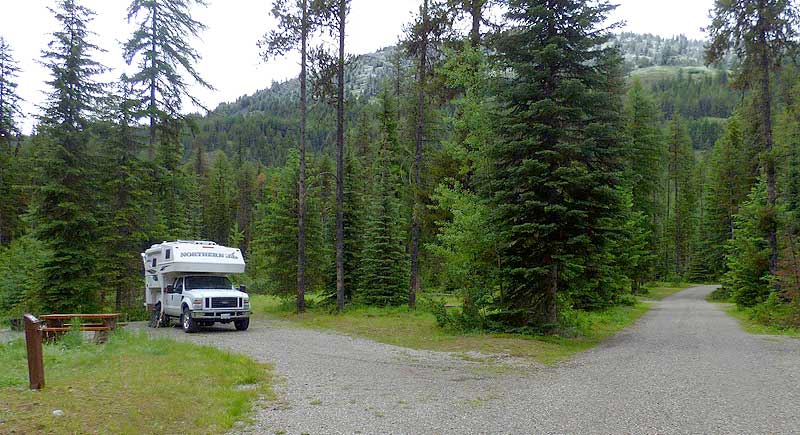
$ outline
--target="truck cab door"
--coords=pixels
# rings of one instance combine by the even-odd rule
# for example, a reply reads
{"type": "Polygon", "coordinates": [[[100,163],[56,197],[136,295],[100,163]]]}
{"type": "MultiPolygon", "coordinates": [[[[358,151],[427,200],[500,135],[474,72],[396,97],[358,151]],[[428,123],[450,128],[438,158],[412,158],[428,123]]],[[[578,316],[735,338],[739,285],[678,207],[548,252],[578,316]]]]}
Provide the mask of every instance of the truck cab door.
{"type": "Polygon", "coordinates": [[[183,289],[183,278],[177,278],[173,285],[173,291],[168,295],[167,300],[167,314],[174,316],[177,316],[181,314],[181,305],[183,289]]]}

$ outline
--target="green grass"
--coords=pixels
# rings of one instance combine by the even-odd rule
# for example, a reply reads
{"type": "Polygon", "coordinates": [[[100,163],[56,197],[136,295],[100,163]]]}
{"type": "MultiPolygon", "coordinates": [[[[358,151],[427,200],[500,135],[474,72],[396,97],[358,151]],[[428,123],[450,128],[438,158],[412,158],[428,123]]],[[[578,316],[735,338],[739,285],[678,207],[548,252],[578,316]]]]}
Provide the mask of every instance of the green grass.
{"type": "Polygon", "coordinates": [[[723,303],[725,306],[725,311],[730,315],[738,320],[743,330],[748,333],[760,335],[780,335],[792,337],[800,337],[800,329],[791,327],[787,327],[771,324],[765,324],[760,322],[753,318],[752,313],[752,309],[738,307],[734,304],[728,303],[723,303]]]}
{"type": "Polygon", "coordinates": [[[615,307],[605,311],[581,313],[580,327],[574,337],[489,333],[457,334],[444,330],[437,325],[434,315],[423,309],[412,310],[405,308],[349,307],[344,313],[336,314],[325,308],[314,308],[300,315],[293,312],[291,303],[271,296],[251,295],[251,303],[255,312],[290,321],[299,326],[323,330],[334,330],[345,334],[367,338],[380,342],[410,348],[460,353],[477,352],[488,354],[507,354],[515,357],[530,358],[548,365],[552,365],[565,360],[577,353],[589,349],[631,324],[648,310],[648,306],[641,303],[631,307],[627,306],[615,307]]]}
{"type": "Polygon", "coordinates": [[[0,345],[0,433],[104,433],[127,434],[152,433],[221,433],[232,427],[236,421],[246,420],[255,400],[260,396],[271,397],[271,367],[253,361],[243,356],[227,353],[214,348],[120,332],[112,335],[107,344],[97,345],[66,338],[58,344],[46,345],[44,350],[46,386],[42,391],[28,391],[25,343],[21,340],[0,345]],[[52,412],[57,409],[64,410],[64,417],[54,417],[52,412]]]}
{"type": "Polygon", "coordinates": [[[650,300],[661,300],[669,296],[699,284],[683,283],[676,283],[654,282],[649,288],[649,292],[641,297],[650,300]]]}

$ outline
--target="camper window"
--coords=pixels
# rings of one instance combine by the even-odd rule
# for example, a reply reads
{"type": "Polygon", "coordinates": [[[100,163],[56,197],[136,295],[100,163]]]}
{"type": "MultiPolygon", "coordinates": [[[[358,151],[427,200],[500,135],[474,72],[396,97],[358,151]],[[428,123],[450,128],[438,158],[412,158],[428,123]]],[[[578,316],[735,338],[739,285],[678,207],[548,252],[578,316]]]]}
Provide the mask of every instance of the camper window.
{"type": "Polygon", "coordinates": [[[151,267],[155,267],[157,263],[157,258],[154,257],[152,260],[152,264],[151,267]]]}
{"type": "Polygon", "coordinates": [[[171,258],[171,249],[166,249],[165,254],[165,259],[168,260],[171,258]]]}
{"type": "Polygon", "coordinates": [[[185,285],[187,289],[232,289],[232,285],[228,278],[223,276],[191,276],[185,278],[186,282],[185,285]]]}

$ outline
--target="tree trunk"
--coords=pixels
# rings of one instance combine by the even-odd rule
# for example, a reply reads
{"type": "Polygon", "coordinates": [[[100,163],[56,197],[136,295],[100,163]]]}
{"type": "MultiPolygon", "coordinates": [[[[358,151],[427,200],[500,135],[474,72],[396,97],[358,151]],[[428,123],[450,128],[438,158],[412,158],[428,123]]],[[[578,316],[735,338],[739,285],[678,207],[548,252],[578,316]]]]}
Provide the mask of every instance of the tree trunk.
{"type": "MultiPolygon", "coordinates": [[[[156,140],[156,121],[155,117],[156,111],[156,95],[157,85],[155,72],[153,70],[150,80],[150,91],[148,111],[149,113],[149,138],[148,157],[150,161],[153,161],[155,155],[154,148],[156,140]]],[[[152,11],[151,30],[151,45],[150,64],[151,68],[155,68],[156,54],[157,44],[156,46],[157,30],[157,10],[154,4],[152,11]]]]}
{"type": "Polygon", "coordinates": [[[296,303],[298,313],[305,312],[305,271],[306,255],[305,251],[306,245],[305,221],[306,207],[305,201],[306,191],[306,119],[307,115],[306,101],[307,95],[306,76],[308,21],[307,0],[303,0],[302,5],[301,56],[300,91],[300,135],[299,146],[300,162],[298,188],[298,243],[297,298],[296,303]]]}
{"type": "Polygon", "coordinates": [[[409,307],[414,308],[416,304],[416,295],[420,288],[419,265],[420,221],[420,216],[422,209],[420,194],[421,184],[421,172],[424,125],[425,96],[427,58],[427,49],[429,25],[428,8],[428,0],[423,0],[422,18],[423,26],[419,51],[418,78],[418,109],[415,133],[416,148],[414,170],[414,200],[413,219],[411,237],[411,271],[409,297],[409,307]]]}
{"type": "MultiPolygon", "coordinates": [[[[676,269],[676,273],[679,277],[682,273],[681,271],[682,267],[681,261],[682,251],[682,240],[683,236],[682,227],[682,213],[679,202],[679,186],[677,166],[677,159],[676,162],[676,171],[674,184],[675,194],[675,253],[676,257],[675,261],[676,269]]],[[[677,157],[677,151],[676,153],[676,159],[677,157]]]]}
{"type": "Polygon", "coordinates": [[[671,206],[672,208],[671,195],[672,195],[671,188],[670,177],[673,170],[672,163],[669,164],[666,182],[666,212],[664,222],[664,234],[663,238],[664,252],[664,260],[662,272],[668,276],[670,268],[669,253],[669,235],[667,234],[670,218],[670,214],[672,211],[671,206]]]}
{"type": "Polygon", "coordinates": [[[558,264],[554,263],[550,267],[549,281],[547,297],[545,298],[546,302],[545,311],[545,320],[548,325],[556,325],[558,322],[558,316],[557,297],[559,281],[558,278],[558,264]]]}
{"type": "Polygon", "coordinates": [[[336,277],[337,299],[337,309],[341,311],[344,307],[344,252],[343,189],[344,174],[343,163],[344,129],[344,64],[345,46],[346,0],[339,0],[339,53],[337,69],[337,163],[336,194],[336,277]]]}
{"type": "Polygon", "coordinates": [[[472,19],[472,23],[469,36],[473,48],[479,48],[481,40],[480,28],[482,20],[482,12],[486,2],[486,0],[472,0],[470,7],[470,14],[472,19]]]}
{"type": "Polygon", "coordinates": [[[767,181],[767,197],[770,216],[768,240],[770,251],[769,267],[770,273],[774,275],[778,269],[778,258],[777,225],[775,215],[777,195],[775,161],[772,153],[773,147],[772,119],[771,108],[771,91],[770,60],[767,53],[768,47],[767,35],[762,31],[760,39],[761,51],[761,94],[760,111],[762,118],[763,139],[765,150],[765,170],[767,181]]]}

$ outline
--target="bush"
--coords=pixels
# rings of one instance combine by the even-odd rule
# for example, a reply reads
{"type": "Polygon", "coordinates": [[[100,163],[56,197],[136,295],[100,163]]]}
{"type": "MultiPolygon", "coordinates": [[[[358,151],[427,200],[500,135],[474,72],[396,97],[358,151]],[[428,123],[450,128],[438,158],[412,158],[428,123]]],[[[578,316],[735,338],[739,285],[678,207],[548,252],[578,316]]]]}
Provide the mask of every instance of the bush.
{"type": "Polygon", "coordinates": [[[487,319],[482,315],[478,306],[467,299],[460,310],[448,311],[444,300],[426,299],[424,303],[426,307],[434,316],[439,327],[454,332],[472,332],[480,330],[489,329],[487,319]]]}
{"type": "Polygon", "coordinates": [[[796,328],[800,327],[800,307],[796,304],[782,301],[778,293],[774,292],[769,295],[765,302],[755,305],[747,311],[750,318],[756,322],[765,325],[774,326],[780,328],[796,328]]]}
{"type": "Polygon", "coordinates": [[[711,301],[722,302],[726,302],[731,300],[732,296],[732,292],[726,287],[720,287],[709,294],[708,299],[711,301]]]}

